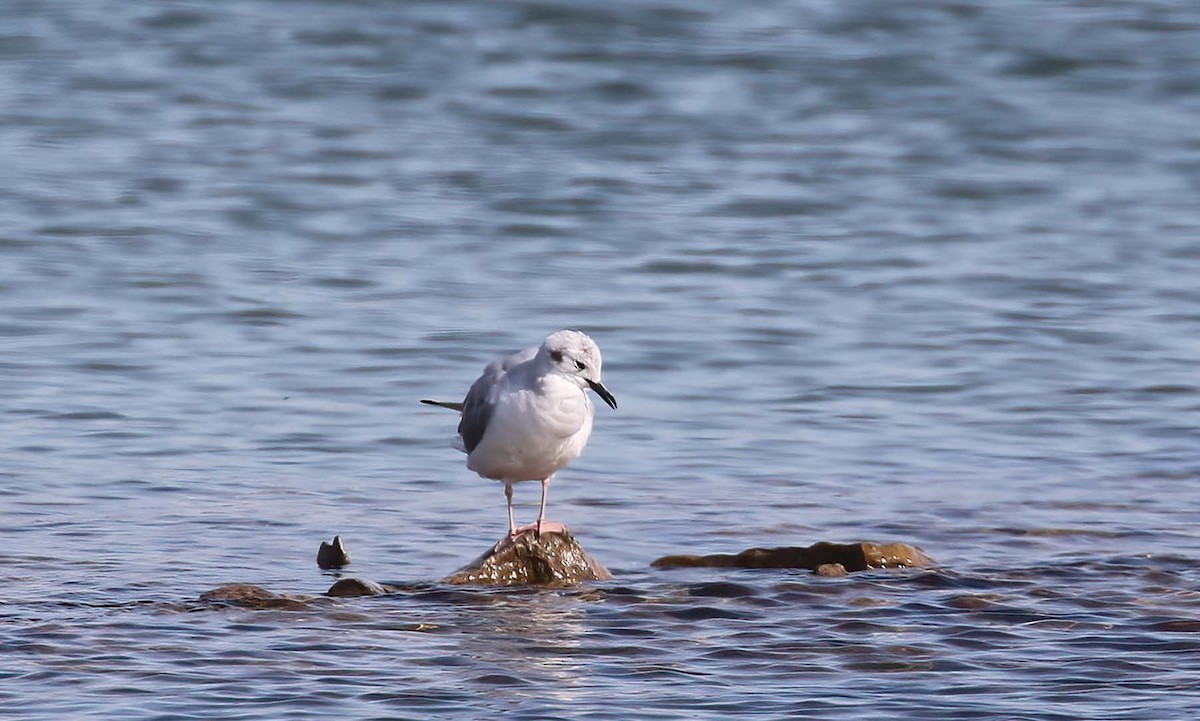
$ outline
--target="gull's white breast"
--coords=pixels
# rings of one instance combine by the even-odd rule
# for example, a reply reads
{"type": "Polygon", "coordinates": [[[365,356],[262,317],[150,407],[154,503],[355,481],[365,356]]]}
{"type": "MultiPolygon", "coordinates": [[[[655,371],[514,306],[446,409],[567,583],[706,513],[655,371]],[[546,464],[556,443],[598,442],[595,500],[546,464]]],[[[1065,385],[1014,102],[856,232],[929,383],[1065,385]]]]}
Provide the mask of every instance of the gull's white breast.
{"type": "Polygon", "coordinates": [[[586,392],[573,382],[557,374],[547,374],[533,388],[513,388],[505,379],[493,389],[495,406],[485,432],[477,445],[468,456],[467,467],[484,477],[509,482],[546,479],[580,455],[587,442],[593,427],[594,407],[586,392]]]}

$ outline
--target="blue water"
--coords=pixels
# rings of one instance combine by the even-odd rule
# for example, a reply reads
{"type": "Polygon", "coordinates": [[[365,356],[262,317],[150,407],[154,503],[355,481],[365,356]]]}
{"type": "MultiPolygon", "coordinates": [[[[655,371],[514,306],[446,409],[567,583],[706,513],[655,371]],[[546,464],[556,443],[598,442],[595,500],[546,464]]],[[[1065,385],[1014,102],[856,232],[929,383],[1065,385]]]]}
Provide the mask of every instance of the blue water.
{"type": "MultiPolygon", "coordinates": [[[[1193,719],[1200,715],[1200,431],[1200,8],[1189,2],[437,2],[12,2],[0,4],[0,717],[28,719],[481,718],[1193,719]],[[502,488],[473,476],[449,445],[456,419],[417,400],[460,397],[487,361],[565,327],[583,328],[599,342],[619,411],[600,407],[589,448],[552,486],[548,507],[617,578],[570,592],[451,589],[436,582],[489,546],[506,528],[502,488]],[[936,569],[815,578],[802,571],[651,570],[657,556],[823,541],[909,541],[940,561],[936,569]],[[314,565],[317,544],[338,533],[350,546],[350,574],[405,586],[383,598],[317,601],[302,611],[210,608],[195,599],[225,582],[251,582],[281,593],[320,594],[335,580],[314,565]]],[[[518,487],[520,521],[536,515],[537,485],[518,487]]]]}

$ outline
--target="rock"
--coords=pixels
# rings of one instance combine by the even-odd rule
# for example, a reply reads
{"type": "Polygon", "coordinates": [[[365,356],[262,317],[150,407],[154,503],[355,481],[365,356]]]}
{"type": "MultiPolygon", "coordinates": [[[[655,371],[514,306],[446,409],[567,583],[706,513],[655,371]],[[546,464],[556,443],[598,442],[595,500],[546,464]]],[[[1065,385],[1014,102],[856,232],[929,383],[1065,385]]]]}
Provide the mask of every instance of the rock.
{"type": "Polygon", "coordinates": [[[322,542],[317,555],[317,565],[323,569],[334,569],[343,567],[350,563],[350,557],[343,544],[339,536],[334,536],[332,543],[322,542]]]}
{"type": "Polygon", "coordinates": [[[881,544],[863,542],[862,546],[866,564],[868,568],[909,568],[930,566],[936,563],[918,547],[903,543],[881,544]]]}
{"type": "Polygon", "coordinates": [[[279,609],[296,610],[308,608],[309,597],[277,594],[257,585],[249,584],[227,584],[201,594],[198,600],[205,603],[228,605],[256,609],[279,609]]]}
{"type": "Polygon", "coordinates": [[[932,565],[934,561],[918,548],[904,543],[881,544],[867,542],[846,544],[820,542],[807,547],[752,548],[735,555],[717,554],[703,556],[687,555],[665,556],[654,561],[652,566],[658,568],[691,567],[770,568],[803,568],[813,570],[825,565],[838,564],[846,571],[852,572],[870,569],[920,567],[932,565]]]}
{"type": "Polygon", "coordinates": [[[608,580],[613,578],[606,568],[587,553],[569,531],[565,529],[561,532],[548,532],[540,535],[525,533],[512,540],[505,539],[474,561],[444,579],[444,583],[491,585],[497,586],[528,585],[555,587],[573,586],[589,580],[608,580]]]}
{"type": "Polygon", "coordinates": [[[389,588],[368,579],[344,578],[335,582],[324,595],[332,597],[346,597],[344,598],[381,595],[391,592],[389,588]]]}
{"type": "Polygon", "coordinates": [[[829,577],[839,577],[848,575],[848,572],[842,564],[838,563],[827,564],[820,565],[813,571],[814,575],[829,577]]]}

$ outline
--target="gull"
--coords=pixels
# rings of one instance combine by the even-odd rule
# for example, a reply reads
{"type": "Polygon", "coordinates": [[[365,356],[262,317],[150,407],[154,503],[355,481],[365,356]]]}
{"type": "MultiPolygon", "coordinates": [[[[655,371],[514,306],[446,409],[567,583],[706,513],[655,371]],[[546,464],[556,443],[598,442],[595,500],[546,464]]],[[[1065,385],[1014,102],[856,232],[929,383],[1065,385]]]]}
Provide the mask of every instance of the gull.
{"type": "Polygon", "coordinates": [[[467,454],[467,467],[482,477],[504,483],[507,502],[510,539],[529,531],[561,532],[566,529],[561,523],[545,521],[547,488],[557,472],[580,455],[593,429],[594,407],[587,390],[593,390],[610,408],[617,409],[617,402],[601,381],[602,360],[599,348],[589,336],[576,330],[562,330],[549,335],[540,346],[528,348],[488,364],[460,404],[422,399],[422,403],[448,408],[462,413],[453,447],[467,454]],[[513,484],[525,481],[541,482],[541,504],[537,522],[517,528],[513,511],[513,484]]]}

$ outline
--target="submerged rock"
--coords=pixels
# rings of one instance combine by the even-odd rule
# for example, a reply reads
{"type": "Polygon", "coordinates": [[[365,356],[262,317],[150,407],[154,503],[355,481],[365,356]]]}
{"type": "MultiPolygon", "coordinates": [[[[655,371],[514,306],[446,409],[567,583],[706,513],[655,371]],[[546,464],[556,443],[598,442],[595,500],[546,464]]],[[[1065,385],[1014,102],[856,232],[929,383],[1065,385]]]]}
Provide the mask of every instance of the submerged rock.
{"type": "Polygon", "coordinates": [[[849,575],[846,569],[841,563],[828,563],[817,566],[813,572],[815,575],[829,577],[839,577],[849,575]]]}
{"type": "MultiPolygon", "coordinates": [[[[905,543],[880,544],[867,542],[844,544],[821,542],[806,547],[752,548],[737,554],[687,555],[665,556],[654,561],[652,566],[658,568],[693,567],[766,568],[802,568],[816,571],[825,565],[841,565],[844,571],[851,572],[873,569],[923,567],[935,562],[920,549],[905,543]]],[[[823,575],[836,574],[836,569],[826,569],[823,575]]]]}
{"type": "Polygon", "coordinates": [[[565,529],[561,532],[548,532],[540,535],[525,533],[513,539],[505,539],[475,560],[444,579],[444,583],[491,585],[497,586],[530,585],[557,587],[572,586],[589,580],[608,580],[613,578],[606,568],[587,553],[569,531],[565,529]]]}
{"type": "Polygon", "coordinates": [[[317,556],[317,563],[320,568],[325,569],[334,569],[343,567],[350,563],[350,557],[344,546],[340,536],[334,536],[332,543],[326,542],[322,542],[319,548],[317,556]]]}
{"type": "Polygon", "coordinates": [[[311,597],[278,594],[256,585],[240,583],[223,585],[200,595],[199,601],[205,603],[227,605],[256,609],[276,609],[299,610],[307,607],[311,597]]]}
{"type": "Polygon", "coordinates": [[[343,578],[335,582],[325,594],[325,596],[346,598],[381,595],[391,592],[392,589],[371,580],[355,578],[343,578]]]}

